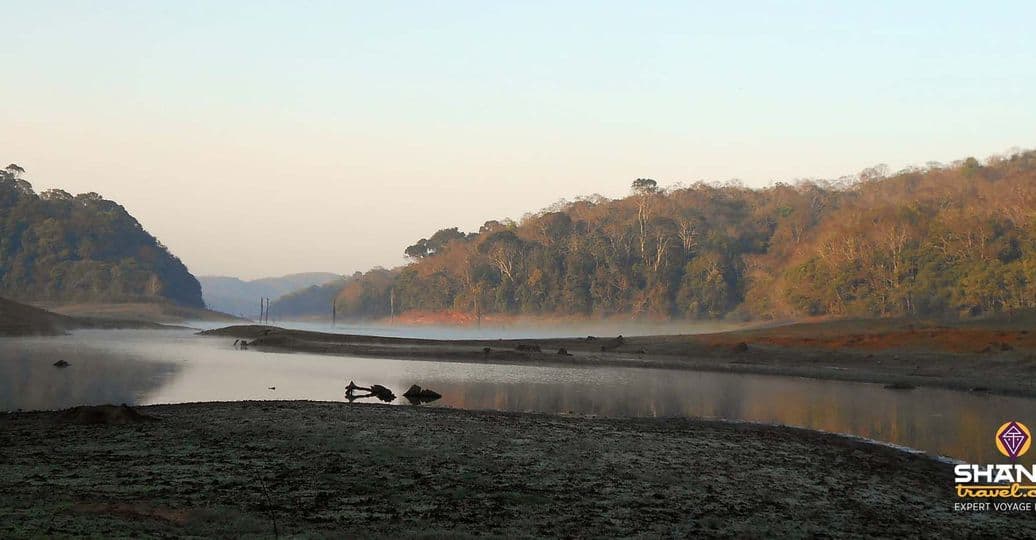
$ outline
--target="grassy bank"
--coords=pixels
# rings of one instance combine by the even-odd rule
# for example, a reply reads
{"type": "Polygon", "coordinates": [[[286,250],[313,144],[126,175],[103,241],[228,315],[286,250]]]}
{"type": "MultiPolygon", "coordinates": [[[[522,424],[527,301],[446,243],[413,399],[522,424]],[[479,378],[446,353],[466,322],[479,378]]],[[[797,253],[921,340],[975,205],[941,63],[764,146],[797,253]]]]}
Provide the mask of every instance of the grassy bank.
{"type": "Polygon", "coordinates": [[[310,402],[242,402],[143,407],[138,410],[158,421],[123,425],[79,425],[57,413],[0,414],[0,536],[274,535],[387,537],[488,535],[507,536],[817,536],[907,535],[1024,537],[1036,534],[1036,521],[1031,514],[955,514],[949,466],[926,458],[838,436],[786,428],[677,419],[593,419],[505,413],[310,402]]]}

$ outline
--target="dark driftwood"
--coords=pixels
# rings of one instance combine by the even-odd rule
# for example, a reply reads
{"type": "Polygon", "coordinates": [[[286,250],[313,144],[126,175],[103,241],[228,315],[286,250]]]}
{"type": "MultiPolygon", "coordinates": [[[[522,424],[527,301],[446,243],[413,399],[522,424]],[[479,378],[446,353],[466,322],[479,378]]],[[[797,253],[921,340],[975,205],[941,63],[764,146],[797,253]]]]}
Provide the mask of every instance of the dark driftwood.
{"type": "Polygon", "coordinates": [[[369,387],[361,387],[350,381],[346,388],[346,398],[351,402],[358,399],[373,397],[385,402],[390,402],[396,399],[395,394],[389,389],[381,385],[376,384],[369,387]]]}

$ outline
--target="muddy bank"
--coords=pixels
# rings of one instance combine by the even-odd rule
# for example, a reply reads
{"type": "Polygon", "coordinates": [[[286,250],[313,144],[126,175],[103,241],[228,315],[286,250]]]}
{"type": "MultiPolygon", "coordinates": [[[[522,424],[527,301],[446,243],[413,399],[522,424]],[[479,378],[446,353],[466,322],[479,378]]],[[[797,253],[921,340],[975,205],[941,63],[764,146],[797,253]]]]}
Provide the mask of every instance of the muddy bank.
{"type": "Polygon", "coordinates": [[[259,325],[233,326],[201,333],[205,335],[249,340],[251,349],[446,361],[522,364],[603,365],[755,373],[880,383],[903,388],[927,386],[1032,397],[1036,396],[1036,333],[1020,330],[904,325],[891,321],[863,324],[858,322],[840,321],[815,325],[797,325],[718,334],[626,337],[604,336],[558,339],[490,340],[436,340],[336,334],[291,330],[259,325]]]}
{"type": "Polygon", "coordinates": [[[149,323],[157,325],[180,325],[198,321],[206,321],[227,324],[242,324],[249,320],[208,309],[187,307],[170,302],[126,302],[122,303],[44,304],[39,306],[59,314],[92,321],[96,324],[103,324],[107,322],[126,322],[149,323]]]}
{"type": "Polygon", "coordinates": [[[459,536],[734,536],[971,536],[1022,537],[1036,535],[1036,517],[1031,514],[955,514],[950,466],[922,457],[846,438],[795,429],[678,419],[594,419],[507,413],[308,402],[241,402],[142,407],[138,410],[157,421],[125,425],[79,425],[61,421],[59,413],[0,414],[0,537],[50,536],[231,535],[336,537],[459,536]]]}
{"type": "Polygon", "coordinates": [[[179,328],[143,321],[115,319],[101,319],[86,317],[76,317],[55,313],[32,306],[0,298],[0,336],[48,336],[63,335],[69,331],[80,329],[150,329],[179,328]]]}

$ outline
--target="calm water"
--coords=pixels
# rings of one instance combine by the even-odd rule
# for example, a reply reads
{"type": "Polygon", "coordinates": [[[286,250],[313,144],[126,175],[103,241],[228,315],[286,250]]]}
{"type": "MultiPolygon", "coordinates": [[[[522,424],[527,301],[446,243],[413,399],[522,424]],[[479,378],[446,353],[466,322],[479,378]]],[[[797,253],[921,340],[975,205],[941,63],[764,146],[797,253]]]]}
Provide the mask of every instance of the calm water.
{"type": "Polygon", "coordinates": [[[1036,426],[1036,400],[927,389],[894,392],[879,385],[782,377],[647,369],[491,365],[238,351],[232,348],[233,339],[196,336],[186,331],[83,331],[71,336],[52,338],[0,338],[0,410],[55,409],[84,404],[118,403],[147,404],[219,400],[276,399],[344,400],[344,386],[352,379],[359,385],[382,384],[400,394],[412,383],[439,391],[444,398],[428,406],[618,416],[680,416],[711,417],[783,424],[856,435],[970,461],[1000,461],[993,444],[993,432],[1003,421],[1016,420],[1036,426]],[[72,365],[62,370],[51,365],[62,358],[72,365]]]}
{"type": "MultiPolygon", "coordinates": [[[[504,325],[485,325],[480,328],[473,326],[440,326],[432,325],[410,326],[386,324],[359,324],[339,323],[333,327],[328,322],[275,321],[271,324],[279,327],[320,332],[434,339],[489,339],[558,338],[587,335],[606,336],[622,335],[626,336],[676,334],[695,334],[725,331],[749,327],[745,324],[719,321],[661,321],[655,322],[617,321],[603,321],[552,323],[520,323],[504,325]]],[[[226,324],[215,322],[200,322],[207,327],[222,327],[226,324]]]]}

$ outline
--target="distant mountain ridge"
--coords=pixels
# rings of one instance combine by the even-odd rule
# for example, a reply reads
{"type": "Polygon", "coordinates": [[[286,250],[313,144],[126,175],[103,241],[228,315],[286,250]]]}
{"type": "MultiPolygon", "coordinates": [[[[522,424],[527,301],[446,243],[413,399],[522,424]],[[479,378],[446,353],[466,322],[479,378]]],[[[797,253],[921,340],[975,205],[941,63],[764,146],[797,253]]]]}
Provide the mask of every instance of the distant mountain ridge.
{"type": "Polygon", "coordinates": [[[96,193],[74,195],[59,189],[50,189],[37,194],[30,183],[22,178],[25,170],[12,163],[0,171],[0,295],[23,302],[71,303],[92,302],[173,302],[185,307],[204,308],[200,284],[181,261],[170,252],[118,203],[105,199],[96,193]]]}
{"type": "Polygon", "coordinates": [[[226,313],[247,317],[254,317],[258,316],[260,298],[269,298],[275,300],[285,295],[314,286],[319,286],[343,278],[339,274],[320,272],[309,272],[249,280],[245,280],[228,276],[202,276],[198,277],[202,290],[202,294],[206,304],[212,309],[226,313]]]}

